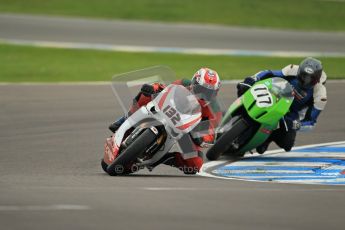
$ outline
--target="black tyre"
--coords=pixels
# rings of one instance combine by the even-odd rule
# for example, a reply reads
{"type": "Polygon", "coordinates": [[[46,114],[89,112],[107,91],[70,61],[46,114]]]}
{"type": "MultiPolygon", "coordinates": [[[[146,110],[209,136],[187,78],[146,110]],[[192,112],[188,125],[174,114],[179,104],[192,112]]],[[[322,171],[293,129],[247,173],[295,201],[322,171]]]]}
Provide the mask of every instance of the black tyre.
{"type": "Polygon", "coordinates": [[[146,147],[155,141],[157,137],[156,136],[150,129],[147,129],[132,142],[115,160],[112,164],[108,166],[106,170],[108,174],[112,176],[128,174],[133,172],[130,167],[131,167],[130,164],[135,160],[137,156],[143,153],[146,149],[146,147]]]}
{"type": "Polygon", "coordinates": [[[102,169],[106,172],[107,172],[107,168],[108,166],[105,162],[103,158],[101,161],[101,163],[102,169]]]}
{"type": "Polygon", "coordinates": [[[242,119],[237,120],[233,125],[231,129],[222,135],[216,142],[208,151],[206,155],[207,159],[213,161],[213,160],[217,160],[223,153],[229,149],[233,141],[240,135],[248,129],[248,125],[246,121],[242,118],[242,119]]]}

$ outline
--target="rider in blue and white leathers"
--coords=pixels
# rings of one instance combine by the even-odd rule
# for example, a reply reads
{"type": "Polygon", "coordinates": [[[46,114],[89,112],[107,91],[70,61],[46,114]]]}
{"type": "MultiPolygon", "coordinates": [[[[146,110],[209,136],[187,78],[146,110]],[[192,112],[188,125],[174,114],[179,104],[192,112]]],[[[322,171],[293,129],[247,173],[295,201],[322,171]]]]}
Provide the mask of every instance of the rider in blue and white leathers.
{"type": "Polygon", "coordinates": [[[262,153],[266,151],[270,142],[274,141],[277,145],[286,151],[290,151],[294,144],[297,130],[302,131],[311,131],[315,125],[318,117],[325,106],[327,102],[327,94],[325,85],[327,77],[319,60],[312,58],[307,58],[302,61],[300,65],[289,65],[281,70],[266,70],[258,73],[251,77],[248,77],[237,85],[238,92],[238,96],[242,95],[249,88],[257,81],[274,77],[280,77],[285,79],[290,82],[294,89],[294,96],[295,98],[289,112],[280,123],[279,129],[275,130],[270,136],[267,141],[256,149],[258,153],[262,153]]]}

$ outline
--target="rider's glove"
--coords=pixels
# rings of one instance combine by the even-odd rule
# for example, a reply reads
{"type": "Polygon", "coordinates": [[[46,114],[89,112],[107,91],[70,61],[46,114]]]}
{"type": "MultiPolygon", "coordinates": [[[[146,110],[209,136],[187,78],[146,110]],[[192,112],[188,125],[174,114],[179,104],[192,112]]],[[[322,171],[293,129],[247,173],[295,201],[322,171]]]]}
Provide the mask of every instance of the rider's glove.
{"type": "Polygon", "coordinates": [[[213,141],[212,143],[208,142],[203,142],[205,141],[201,142],[199,146],[202,148],[209,148],[213,146],[214,145],[213,141]]]}
{"type": "Polygon", "coordinates": [[[297,131],[306,132],[312,131],[312,130],[314,127],[314,122],[312,121],[302,121],[302,122],[298,120],[293,120],[290,125],[289,128],[297,131]]]}
{"type": "Polygon", "coordinates": [[[237,93],[238,97],[242,96],[251,86],[255,84],[255,79],[251,77],[248,77],[244,79],[244,81],[237,84],[237,93]]]}
{"type": "Polygon", "coordinates": [[[301,126],[301,122],[299,120],[296,120],[292,121],[292,129],[296,130],[300,130],[301,126]]]}
{"type": "Polygon", "coordinates": [[[151,84],[144,84],[141,89],[141,94],[142,92],[144,96],[148,97],[158,93],[162,91],[165,87],[165,85],[158,83],[155,83],[151,84]]]}
{"type": "Polygon", "coordinates": [[[155,93],[154,90],[153,86],[149,84],[144,84],[141,89],[141,92],[145,95],[143,96],[148,96],[146,97],[150,96],[155,93]]]}
{"type": "Polygon", "coordinates": [[[301,122],[299,120],[295,120],[285,119],[286,124],[288,129],[291,130],[300,130],[301,126],[301,122]]]}
{"type": "Polygon", "coordinates": [[[192,139],[194,143],[202,148],[207,148],[211,147],[214,143],[214,136],[212,135],[205,135],[203,136],[198,138],[194,138],[192,139]]]}

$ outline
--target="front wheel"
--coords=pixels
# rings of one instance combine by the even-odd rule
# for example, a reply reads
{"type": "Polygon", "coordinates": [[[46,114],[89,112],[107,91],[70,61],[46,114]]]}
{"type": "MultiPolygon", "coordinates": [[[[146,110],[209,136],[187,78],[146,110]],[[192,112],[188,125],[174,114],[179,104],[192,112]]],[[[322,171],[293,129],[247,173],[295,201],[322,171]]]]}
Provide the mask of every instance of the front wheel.
{"type": "Polygon", "coordinates": [[[105,162],[103,158],[101,161],[102,170],[103,168],[104,172],[107,172],[107,168],[108,166],[105,162]]]}
{"type": "Polygon", "coordinates": [[[135,161],[137,156],[143,153],[144,153],[147,148],[151,144],[156,140],[156,135],[149,129],[147,129],[138,137],[122,152],[120,154],[114,161],[111,165],[108,166],[106,170],[108,174],[112,176],[128,174],[132,172],[131,168],[131,164],[135,161]]]}
{"type": "Polygon", "coordinates": [[[213,161],[213,160],[217,160],[223,153],[229,149],[235,139],[245,131],[249,127],[247,122],[242,118],[236,121],[233,125],[230,130],[223,134],[216,142],[208,151],[206,155],[207,159],[213,161]]]}

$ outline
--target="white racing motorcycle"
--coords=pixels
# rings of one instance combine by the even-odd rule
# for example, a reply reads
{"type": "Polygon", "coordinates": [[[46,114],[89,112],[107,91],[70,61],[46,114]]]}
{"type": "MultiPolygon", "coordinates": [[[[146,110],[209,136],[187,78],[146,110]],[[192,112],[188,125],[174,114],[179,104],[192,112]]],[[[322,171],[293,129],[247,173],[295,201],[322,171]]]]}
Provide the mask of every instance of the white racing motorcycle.
{"type": "Polygon", "coordinates": [[[113,176],[118,175],[123,175],[135,172],[145,167],[151,170],[164,155],[168,153],[176,142],[184,135],[188,133],[196,127],[201,120],[201,108],[196,97],[188,90],[182,86],[173,84],[168,86],[151,101],[147,105],[142,107],[130,116],[120,127],[115,134],[106,140],[105,146],[104,157],[102,160],[102,167],[104,171],[113,176]]]}

